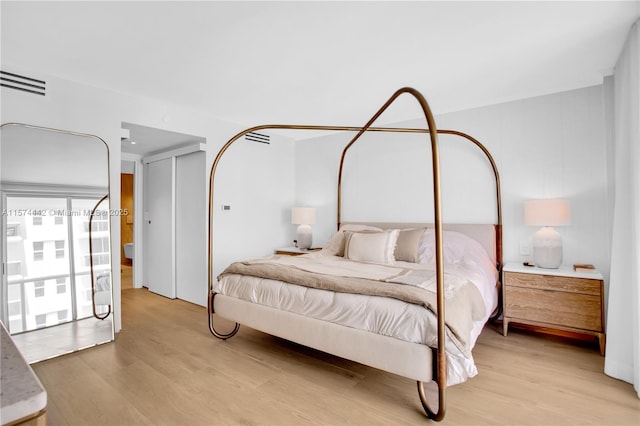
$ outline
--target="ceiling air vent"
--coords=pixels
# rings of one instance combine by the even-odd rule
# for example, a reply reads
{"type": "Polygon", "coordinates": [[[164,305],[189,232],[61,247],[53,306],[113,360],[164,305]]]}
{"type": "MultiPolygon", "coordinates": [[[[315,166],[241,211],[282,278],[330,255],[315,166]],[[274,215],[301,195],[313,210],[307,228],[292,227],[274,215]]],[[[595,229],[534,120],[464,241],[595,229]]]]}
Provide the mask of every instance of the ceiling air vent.
{"type": "Polygon", "coordinates": [[[46,86],[46,82],[44,81],[4,71],[0,71],[0,86],[38,95],[45,96],[46,86]]]}
{"type": "Polygon", "coordinates": [[[270,144],[270,136],[265,134],[261,134],[253,132],[250,132],[245,135],[245,140],[252,142],[256,142],[266,144],[270,144]]]}

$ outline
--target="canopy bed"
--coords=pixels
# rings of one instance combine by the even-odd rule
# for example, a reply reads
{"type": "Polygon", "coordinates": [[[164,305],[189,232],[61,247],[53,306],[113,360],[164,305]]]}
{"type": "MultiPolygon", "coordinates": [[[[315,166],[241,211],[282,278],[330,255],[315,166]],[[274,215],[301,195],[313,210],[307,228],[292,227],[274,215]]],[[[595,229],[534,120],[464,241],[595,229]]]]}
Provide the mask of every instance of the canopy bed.
{"type": "Polygon", "coordinates": [[[502,224],[499,174],[492,156],[482,144],[470,136],[458,131],[437,129],[428,102],[413,88],[402,88],[396,92],[363,127],[286,125],[266,125],[254,127],[238,133],[223,146],[213,163],[210,176],[209,227],[208,326],[216,338],[227,339],[238,333],[240,324],[301,344],[415,380],[422,405],[428,417],[440,421],[445,415],[447,386],[465,381],[477,372],[470,352],[485,323],[500,313],[500,275],[502,263],[502,224]],[[357,133],[343,149],[339,166],[337,192],[337,231],[327,246],[318,252],[296,257],[276,256],[233,263],[216,280],[213,273],[214,189],[216,170],[226,150],[244,134],[266,129],[350,131],[357,133]],[[433,223],[355,223],[342,221],[342,187],[345,156],[365,132],[412,133],[429,134],[433,183],[433,223]],[[495,222],[487,224],[444,224],[441,212],[440,160],[438,146],[438,134],[455,135],[474,144],[488,161],[495,179],[495,222]],[[428,128],[371,127],[376,120],[402,94],[412,95],[421,107],[428,128]],[[213,324],[216,315],[236,323],[230,332],[219,332],[213,324]],[[436,402],[428,401],[426,383],[437,389],[436,402]]]}

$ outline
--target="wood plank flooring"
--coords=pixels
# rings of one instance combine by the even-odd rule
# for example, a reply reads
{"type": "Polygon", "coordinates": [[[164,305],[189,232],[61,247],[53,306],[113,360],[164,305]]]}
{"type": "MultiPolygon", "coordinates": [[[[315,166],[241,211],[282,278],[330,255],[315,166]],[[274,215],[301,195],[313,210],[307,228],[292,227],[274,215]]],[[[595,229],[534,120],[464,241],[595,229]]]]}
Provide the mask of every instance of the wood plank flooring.
{"type": "Polygon", "coordinates": [[[121,275],[121,289],[124,290],[133,288],[133,275],[132,277],[133,267],[130,265],[126,265],[122,264],[124,265],[120,265],[121,275]]]}
{"type": "MultiPolygon", "coordinates": [[[[224,342],[211,337],[207,327],[205,309],[179,300],[170,300],[153,294],[144,289],[123,290],[123,329],[112,343],[32,365],[49,393],[48,424],[53,425],[181,425],[256,424],[283,425],[316,424],[396,425],[428,423],[419,402],[415,382],[304,347],[243,327],[234,338],[224,342]]],[[[514,329],[505,339],[496,326],[490,326],[481,336],[473,352],[480,374],[466,383],[449,388],[445,425],[640,425],[640,402],[631,385],[608,377],[603,372],[604,358],[599,355],[597,344],[574,342],[514,329]]]]}

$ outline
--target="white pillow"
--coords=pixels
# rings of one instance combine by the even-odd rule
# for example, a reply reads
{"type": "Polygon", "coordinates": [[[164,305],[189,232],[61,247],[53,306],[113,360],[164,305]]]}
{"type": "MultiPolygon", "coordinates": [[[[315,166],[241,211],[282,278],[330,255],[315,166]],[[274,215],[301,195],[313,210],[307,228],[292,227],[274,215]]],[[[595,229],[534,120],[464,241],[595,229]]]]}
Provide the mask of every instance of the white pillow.
{"type": "Polygon", "coordinates": [[[344,257],[347,259],[357,261],[379,263],[391,263],[395,261],[394,254],[395,247],[399,231],[397,230],[389,230],[382,232],[373,232],[369,233],[346,231],[345,236],[345,244],[344,257]]]}
{"type": "MultiPolygon", "coordinates": [[[[445,264],[451,264],[462,263],[466,261],[475,261],[484,263],[486,259],[491,263],[488,255],[480,243],[468,236],[462,233],[454,231],[445,231],[443,233],[443,259],[445,264]]],[[[421,243],[418,252],[419,263],[429,264],[435,262],[435,229],[426,229],[421,243]]]]}
{"type": "Polygon", "coordinates": [[[418,263],[419,261],[418,253],[420,245],[424,238],[424,233],[427,228],[420,228],[416,229],[400,229],[395,249],[394,256],[396,261],[403,261],[407,262],[418,263]]]}
{"type": "Polygon", "coordinates": [[[325,251],[330,255],[344,256],[344,239],[345,231],[359,231],[380,232],[384,231],[380,228],[367,225],[355,224],[346,224],[341,226],[339,230],[334,234],[323,251],[325,251]]]}

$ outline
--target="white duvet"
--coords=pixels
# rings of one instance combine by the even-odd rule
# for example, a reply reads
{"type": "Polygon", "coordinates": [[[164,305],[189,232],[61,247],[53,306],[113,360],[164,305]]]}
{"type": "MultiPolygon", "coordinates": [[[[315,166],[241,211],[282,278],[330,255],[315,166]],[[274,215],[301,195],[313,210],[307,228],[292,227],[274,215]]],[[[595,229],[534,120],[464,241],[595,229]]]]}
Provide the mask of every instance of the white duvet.
{"type": "MultiPolygon", "coordinates": [[[[434,338],[437,334],[436,317],[424,307],[389,298],[345,293],[338,293],[249,276],[235,275],[228,275],[214,285],[214,292],[317,319],[334,323],[415,343],[434,345],[434,338]]],[[[473,283],[478,289],[485,303],[485,316],[482,320],[474,322],[470,343],[474,345],[486,321],[497,305],[496,271],[488,262],[462,261],[445,265],[446,273],[460,277],[473,283]]],[[[448,338],[446,344],[448,366],[448,384],[452,385],[463,382],[478,373],[471,355],[465,356],[448,338]]],[[[433,270],[428,265],[403,262],[396,262],[392,265],[415,270],[433,270]]],[[[320,269],[333,262],[324,262],[322,257],[331,256],[325,250],[304,256],[316,259],[320,269]]],[[[380,265],[380,273],[384,275],[384,265],[380,265]]],[[[278,261],[286,263],[288,258],[283,257],[278,261]]],[[[433,282],[425,282],[425,286],[434,286],[433,282]]],[[[344,267],[349,268],[349,261],[344,267]]]]}

